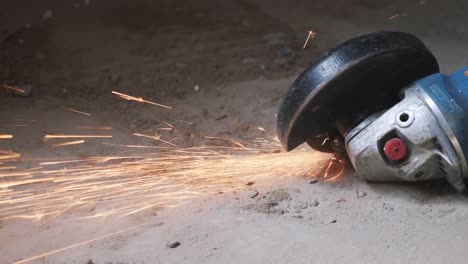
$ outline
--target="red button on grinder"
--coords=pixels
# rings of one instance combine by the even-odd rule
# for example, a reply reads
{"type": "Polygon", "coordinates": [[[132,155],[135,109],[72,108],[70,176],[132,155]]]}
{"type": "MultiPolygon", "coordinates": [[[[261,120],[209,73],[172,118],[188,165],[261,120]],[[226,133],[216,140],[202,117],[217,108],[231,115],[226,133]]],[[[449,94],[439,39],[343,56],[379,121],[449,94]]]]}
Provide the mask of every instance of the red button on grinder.
{"type": "Polygon", "coordinates": [[[403,141],[401,139],[397,138],[392,138],[386,142],[384,148],[384,152],[388,159],[392,160],[393,161],[397,161],[401,160],[406,156],[407,152],[407,147],[403,141]]]}

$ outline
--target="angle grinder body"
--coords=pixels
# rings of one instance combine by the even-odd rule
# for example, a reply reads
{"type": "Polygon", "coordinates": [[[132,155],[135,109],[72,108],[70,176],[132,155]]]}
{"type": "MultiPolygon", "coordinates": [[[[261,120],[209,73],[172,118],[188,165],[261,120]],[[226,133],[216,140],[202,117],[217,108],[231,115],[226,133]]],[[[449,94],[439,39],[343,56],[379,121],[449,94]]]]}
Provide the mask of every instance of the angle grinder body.
{"type": "Polygon", "coordinates": [[[450,75],[441,74],[436,60],[423,43],[416,37],[407,33],[397,32],[377,32],[353,38],[342,44],[312,64],[298,77],[284,97],[277,117],[278,137],[288,152],[306,141],[314,149],[326,152],[346,153],[357,174],[364,179],[370,181],[414,181],[444,178],[459,191],[465,190],[464,178],[468,178],[468,138],[466,134],[468,127],[468,66],[450,75]]]}

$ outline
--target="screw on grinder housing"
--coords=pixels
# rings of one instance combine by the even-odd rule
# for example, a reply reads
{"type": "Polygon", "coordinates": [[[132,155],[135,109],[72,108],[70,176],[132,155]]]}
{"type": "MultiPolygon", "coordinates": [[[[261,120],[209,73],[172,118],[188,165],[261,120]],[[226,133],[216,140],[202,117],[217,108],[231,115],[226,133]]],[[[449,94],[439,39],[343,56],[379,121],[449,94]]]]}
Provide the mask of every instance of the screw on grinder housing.
{"type": "Polygon", "coordinates": [[[408,33],[383,31],[360,36],[347,41],[337,47],[308,67],[296,80],[285,95],[277,117],[277,134],[285,149],[289,151],[306,142],[314,149],[325,152],[346,152],[358,175],[366,180],[375,181],[411,181],[444,178],[459,191],[464,190],[463,178],[467,177],[468,138],[464,136],[468,127],[466,114],[468,110],[468,67],[448,76],[439,73],[439,66],[434,56],[418,38],[408,33]]]}

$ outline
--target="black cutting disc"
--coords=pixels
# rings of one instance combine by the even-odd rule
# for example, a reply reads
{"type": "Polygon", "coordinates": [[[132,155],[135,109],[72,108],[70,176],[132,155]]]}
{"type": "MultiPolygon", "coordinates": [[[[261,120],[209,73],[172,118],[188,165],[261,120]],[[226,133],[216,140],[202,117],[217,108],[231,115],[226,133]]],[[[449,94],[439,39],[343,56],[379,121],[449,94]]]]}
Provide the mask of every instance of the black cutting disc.
{"type": "Polygon", "coordinates": [[[383,31],[360,36],[347,41],[337,47],[308,67],[295,81],[286,94],[281,105],[277,118],[277,130],[278,136],[285,149],[289,151],[307,141],[312,148],[327,152],[334,152],[328,142],[323,142],[326,137],[339,136],[336,123],[339,123],[341,133],[356,126],[362,119],[371,114],[395,105],[399,100],[399,91],[412,82],[429,75],[439,72],[439,66],[434,56],[418,38],[408,33],[383,31]]]}

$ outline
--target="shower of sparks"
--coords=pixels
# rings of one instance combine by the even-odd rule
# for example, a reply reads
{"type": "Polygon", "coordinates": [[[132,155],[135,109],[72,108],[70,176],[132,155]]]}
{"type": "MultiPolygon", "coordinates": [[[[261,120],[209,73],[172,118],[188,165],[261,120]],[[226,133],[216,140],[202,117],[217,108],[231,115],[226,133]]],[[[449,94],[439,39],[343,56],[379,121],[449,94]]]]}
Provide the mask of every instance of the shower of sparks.
{"type": "Polygon", "coordinates": [[[108,126],[80,126],[79,129],[84,130],[112,130],[112,127],[108,126]]]}
{"type": "Polygon", "coordinates": [[[0,134],[0,139],[12,139],[14,136],[10,134],[0,134]]]}
{"type": "MultiPolygon", "coordinates": [[[[54,219],[68,211],[93,208],[92,212],[75,218],[76,220],[110,216],[127,216],[147,210],[176,207],[199,197],[238,190],[246,187],[246,183],[253,182],[257,185],[267,184],[276,179],[289,176],[308,176],[323,166],[330,157],[325,154],[311,151],[307,152],[279,153],[273,151],[279,149],[279,144],[262,139],[239,143],[242,147],[233,143],[236,147],[213,146],[186,148],[167,147],[158,149],[155,153],[136,154],[127,156],[93,157],[75,160],[62,160],[38,162],[39,167],[27,170],[11,171],[0,171],[1,187],[8,188],[0,193],[0,220],[13,219],[54,219]],[[19,188],[27,184],[30,188],[19,188]]],[[[327,172],[332,165],[329,164],[327,172]]]]}
{"type": "Polygon", "coordinates": [[[314,39],[317,33],[313,31],[308,31],[307,30],[308,34],[307,38],[303,46],[303,49],[305,49],[310,39],[310,38],[314,39]]]}
{"type": "Polygon", "coordinates": [[[78,140],[74,141],[70,141],[56,144],[52,145],[52,147],[60,147],[73,145],[82,144],[86,141],[84,140],[78,140]]]}
{"type": "Polygon", "coordinates": [[[149,101],[146,100],[141,97],[136,97],[124,94],[119,92],[113,91],[111,92],[123,99],[127,100],[134,101],[142,103],[145,103],[161,107],[169,109],[173,109],[172,107],[157,103],[149,101]]]}
{"type": "Polygon", "coordinates": [[[400,14],[395,14],[397,15],[394,15],[388,18],[388,20],[392,20],[400,16],[398,15],[400,14]]]}
{"type": "Polygon", "coordinates": [[[91,116],[91,114],[80,111],[70,108],[64,107],[60,107],[63,109],[74,112],[80,114],[88,116],[91,116]]]}
{"type": "Polygon", "coordinates": [[[26,91],[20,88],[8,85],[5,85],[4,83],[3,87],[7,89],[16,91],[21,93],[25,93],[26,91]]]}
{"type": "Polygon", "coordinates": [[[44,140],[46,141],[50,139],[67,138],[112,138],[112,135],[51,135],[49,134],[44,136],[44,140]]]}

